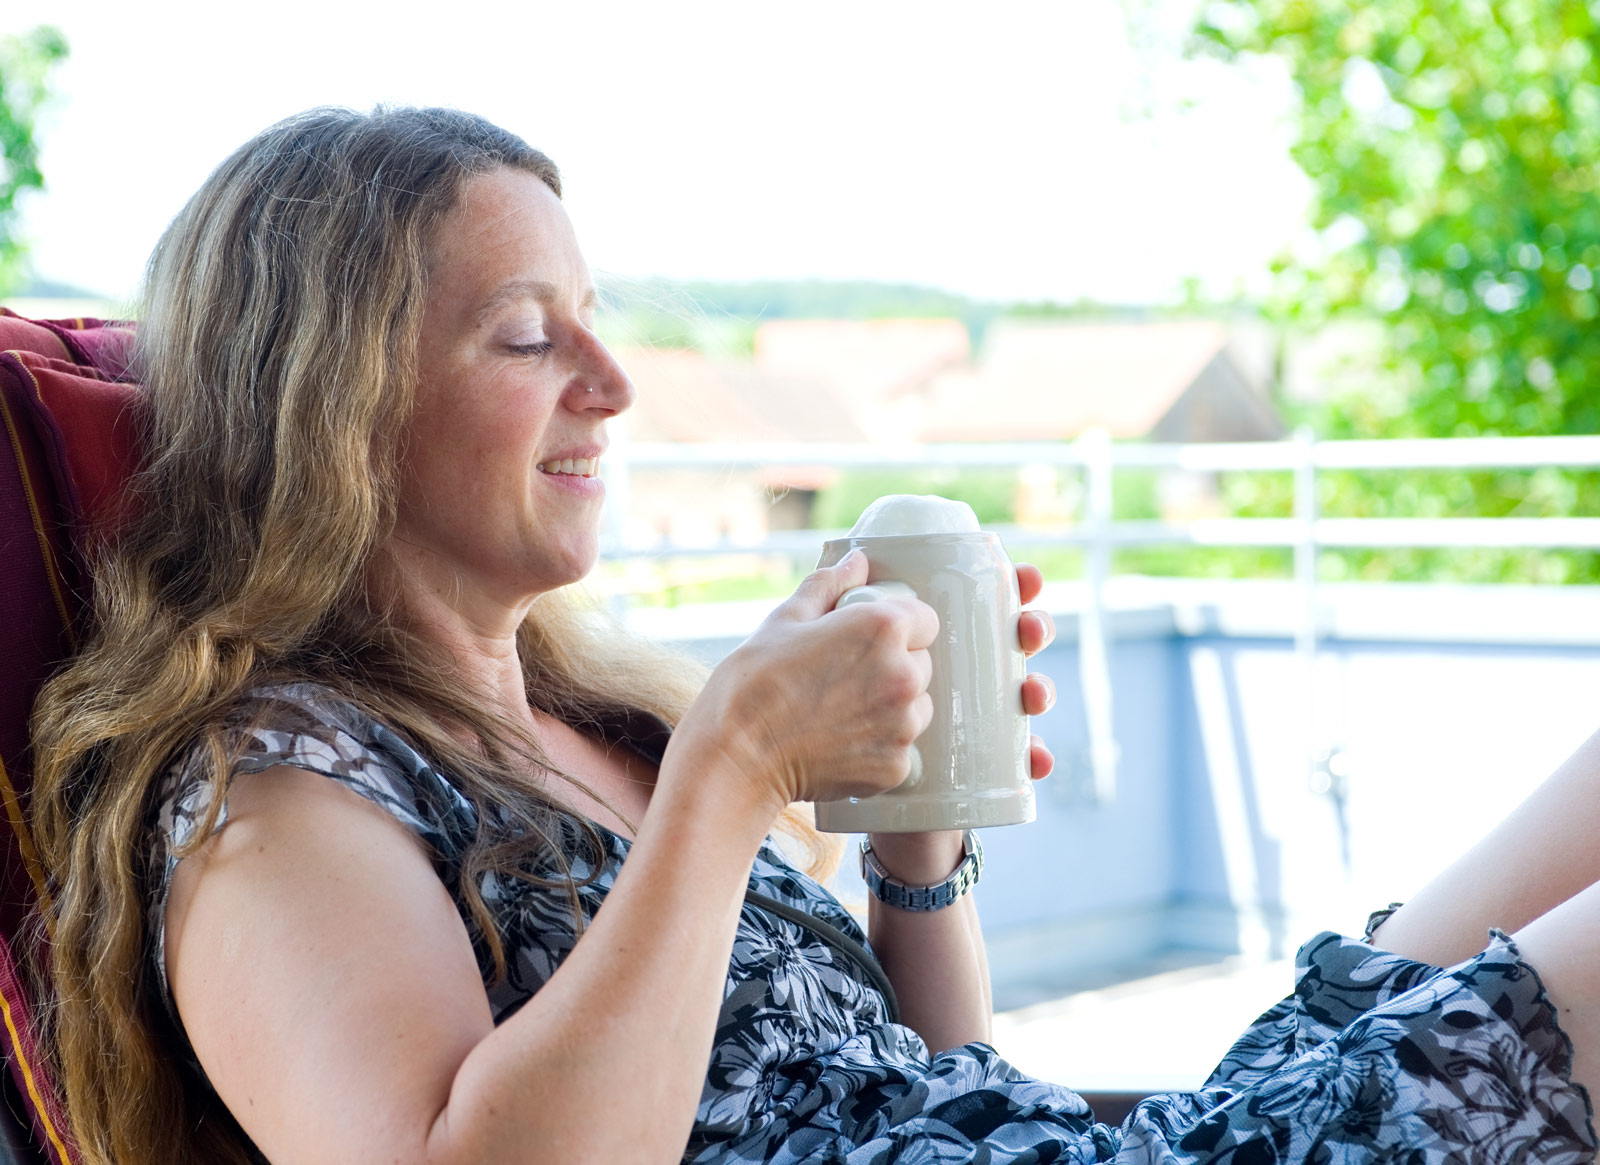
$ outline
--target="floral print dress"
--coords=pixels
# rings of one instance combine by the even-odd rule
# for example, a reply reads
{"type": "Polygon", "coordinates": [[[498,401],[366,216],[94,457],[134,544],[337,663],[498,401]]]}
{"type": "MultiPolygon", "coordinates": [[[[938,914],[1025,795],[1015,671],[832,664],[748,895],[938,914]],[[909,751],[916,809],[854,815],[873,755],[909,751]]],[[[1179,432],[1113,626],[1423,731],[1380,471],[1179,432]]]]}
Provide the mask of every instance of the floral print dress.
{"type": "MultiPolygon", "coordinates": [[[[796,871],[769,842],[753,862],[707,1077],[685,1158],[699,1165],[873,1165],[1075,1163],[1260,1165],[1268,1162],[1565,1165],[1594,1160],[1596,1144],[1587,1096],[1566,1078],[1572,1053],[1536,975],[1504,935],[1492,933],[1484,953],[1452,969],[1429,967],[1328,932],[1311,939],[1298,954],[1296,991],[1246,1029],[1201,1090],[1145,1099],[1118,1128],[1097,1122],[1083,1099],[1066,1087],[1026,1077],[982,1042],[932,1054],[915,1033],[897,1022],[893,994],[854,919],[820,884],[796,871]]],[[[478,828],[473,810],[448,779],[391,730],[321,688],[292,684],[259,692],[239,711],[243,753],[235,774],[288,764],[325,774],[386,809],[432,848],[442,880],[458,897],[460,858],[478,828]]],[[[517,879],[487,876],[480,886],[508,953],[508,974],[496,981],[484,956],[485,988],[499,1023],[545,983],[576,942],[567,896],[517,879]]],[[[160,876],[152,890],[153,969],[165,1000],[164,912],[175,847],[190,838],[210,795],[198,755],[173,770],[154,824],[160,876]]],[[[626,839],[602,830],[606,848],[596,862],[579,861],[573,873],[594,878],[576,891],[586,916],[600,909],[630,846],[626,839]]]]}

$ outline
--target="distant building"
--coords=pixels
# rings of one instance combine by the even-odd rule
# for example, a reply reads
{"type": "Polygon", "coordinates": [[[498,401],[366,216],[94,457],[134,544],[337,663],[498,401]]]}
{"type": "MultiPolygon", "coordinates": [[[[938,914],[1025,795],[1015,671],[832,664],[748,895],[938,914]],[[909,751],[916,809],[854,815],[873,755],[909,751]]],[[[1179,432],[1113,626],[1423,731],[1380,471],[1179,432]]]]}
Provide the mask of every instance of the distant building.
{"type": "Polygon", "coordinates": [[[1252,381],[1230,349],[1226,326],[1212,321],[1162,322],[1000,322],[991,326],[978,362],[938,375],[926,387],[926,409],[918,437],[924,441],[1053,441],[1073,439],[1091,428],[1105,428],[1115,438],[1175,442],[1276,440],[1285,428],[1263,385],[1252,381]]]}
{"type": "Polygon", "coordinates": [[[680,442],[864,442],[873,439],[838,398],[825,377],[770,370],[755,362],[728,357],[710,357],[695,350],[620,347],[615,354],[639,391],[636,403],[627,415],[630,436],[633,440],[680,442]]]}
{"type": "MultiPolygon", "coordinates": [[[[867,321],[770,321],[758,327],[750,360],[709,356],[694,351],[623,349],[617,355],[639,388],[639,399],[627,423],[630,440],[682,442],[870,442],[888,444],[964,441],[1056,442],[1074,439],[1090,428],[1106,428],[1114,438],[1179,442],[1268,440],[1282,437],[1285,427],[1269,397],[1259,352],[1236,342],[1225,325],[1211,321],[1103,322],[996,322],[975,357],[965,325],[953,319],[867,321]]],[[[789,467],[764,473],[640,470],[630,494],[629,537],[695,543],[754,539],[767,529],[807,526],[812,495],[836,475],[825,468],[789,467]]],[[[1020,467],[1019,519],[1055,523],[1072,514],[1071,483],[1040,466],[1020,467]]],[[[1176,518],[1214,509],[1214,483],[1206,476],[1171,474],[1161,484],[1163,508],[1176,518]]]]}
{"type": "MultiPolygon", "coordinates": [[[[638,389],[637,401],[624,420],[629,441],[684,443],[764,443],[777,442],[866,443],[871,439],[822,379],[767,371],[749,360],[707,356],[697,351],[629,347],[614,353],[638,389]]],[[[758,541],[769,529],[798,529],[808,527],[815,490],[832,480],[836,472],[826,468],[786,467],[769,471],[730,470],[722,474],[646,467],[631,474],[626,533],[631,542],[706,545],[722,541],[758,541]]]]}
{"type": "MultiPolygon", "coordinates": [[[[1263,384],[1249,373],[1253,353],[1235,351],[1225,325],[1212,321],[1098,322],[1005,322],[992,324],[977,362],[937,375],[925,388],[926,408],[919,434],[921,441],[1037,442],[1070,440],[1098,427],[1116,438],[1178,443],[1270,440],[1282,437],[1286,429],[1263,384]]],[[[1070,518],[1076,508],[1076,481],[1040,464],[1026,467],[1018,487],[1017,521],[1052,526],[1070,518]]],[[[1173,470],[1162,473],[1157,485],[1159,509],[1170,520],[1209,516],[1220,511],[1215,475],[1173,470]]]]}
{"type": "Polygon", "coordinates": [[[921,440],[927,385],[940,374],[971,365],[972,353],[968,330],[960,320],[941,318],[936,319],[840,320],[781,320],[764,322],[756,331],[753,360],[756,368],[768,374],[807,381],[824,391],[847,410],[874,442],[890,444],[921,440]]]}

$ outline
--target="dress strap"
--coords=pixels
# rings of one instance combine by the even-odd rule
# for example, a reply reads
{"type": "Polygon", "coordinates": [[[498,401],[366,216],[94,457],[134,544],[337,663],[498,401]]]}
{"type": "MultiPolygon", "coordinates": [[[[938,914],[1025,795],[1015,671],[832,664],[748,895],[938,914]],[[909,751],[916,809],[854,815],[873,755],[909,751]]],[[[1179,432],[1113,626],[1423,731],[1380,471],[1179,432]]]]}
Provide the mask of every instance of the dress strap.
{"type": "Polygon", "coordinates": [[[891,1023],[900,1023],[900,1012],[894,988],[882,966],[867,947],[828,922],[786,903],[747,888],[744,896],[746,902],[802,927],[859,966],[872,984],[884,998],[891,1023]]]}

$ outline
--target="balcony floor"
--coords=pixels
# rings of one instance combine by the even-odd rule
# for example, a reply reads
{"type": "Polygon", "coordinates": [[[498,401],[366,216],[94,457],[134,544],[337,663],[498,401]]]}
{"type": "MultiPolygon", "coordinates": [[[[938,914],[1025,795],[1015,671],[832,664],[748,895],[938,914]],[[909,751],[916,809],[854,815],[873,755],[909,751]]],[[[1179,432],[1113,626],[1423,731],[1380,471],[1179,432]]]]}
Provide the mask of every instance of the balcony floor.
{"type": "Polygon", "coordinates": [[[1235,957],[1196,964],[1191,956],[1175,953],[1151,962],[1140,976],[1101,987],[1077,991],[1015,1010],[996,1014],[993,1040],[1000,1053],[1024,1072],[1082,1091],[1179,1091],[1198,1087],[1237,1036],[1254,1019],[1293,989],[1293,963],[1289,960],[1261,962],[1235,957]]]}

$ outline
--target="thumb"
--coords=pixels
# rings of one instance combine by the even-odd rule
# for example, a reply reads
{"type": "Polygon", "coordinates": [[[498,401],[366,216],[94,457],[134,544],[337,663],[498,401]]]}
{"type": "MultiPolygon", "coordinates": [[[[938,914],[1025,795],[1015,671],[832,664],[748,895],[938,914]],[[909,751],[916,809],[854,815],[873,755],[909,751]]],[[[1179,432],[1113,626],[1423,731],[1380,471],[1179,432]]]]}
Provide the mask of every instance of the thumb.
{"type": "Polygon", "coordinates": [[[832,610],[839,599],[847,590],[866,584],[869,564],[865,554],[859,549],[853,549],[834,566],[820,568],[805,578],[791,597],[778,610],[790,618],[803,621],[813,620],[832,610]]]}

